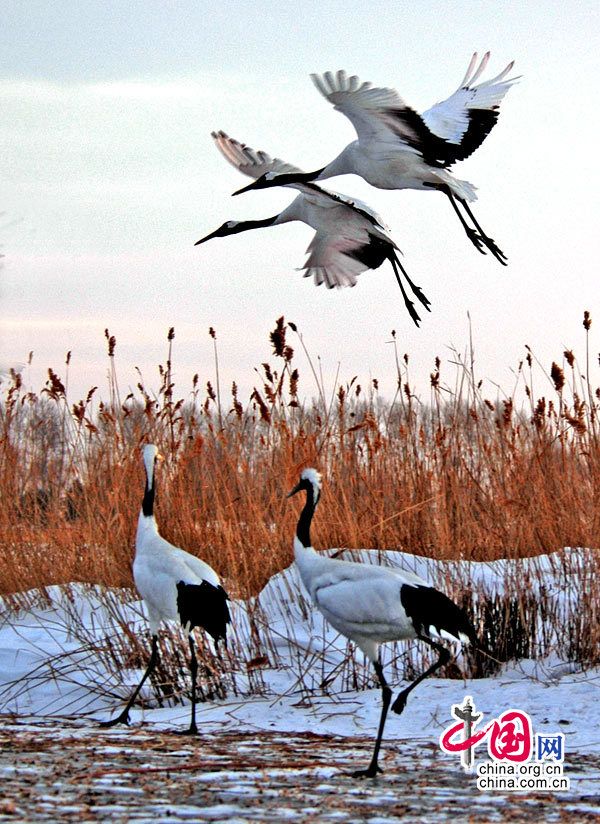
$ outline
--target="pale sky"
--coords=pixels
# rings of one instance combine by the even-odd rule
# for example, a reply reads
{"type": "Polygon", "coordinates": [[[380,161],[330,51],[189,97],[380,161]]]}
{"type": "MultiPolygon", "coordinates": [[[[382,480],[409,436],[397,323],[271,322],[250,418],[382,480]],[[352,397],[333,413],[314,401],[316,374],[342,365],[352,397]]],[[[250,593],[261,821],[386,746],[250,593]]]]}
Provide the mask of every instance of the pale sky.
{"type": "MultiPolygon", "coordinates": [[[[395,368],[389,332],[396,328],[400,350],[411,354],[411,374],[425,395],[434,357],[451,358],[449,347],[465,349],[471,313],[478,376],[511,391],[513,369],[529,344],[548,369],[567,346],[584,355],[583,310],[592,311],[595,352],[600,341],[598,115],[600,9],[597,2],[311,2],[72,2],[0,1],[0,249],[5,255],[0,273],[0,361],[21,362],[34,349],[33,368],[24,372],[27,383],[39,390],[50,365],[62,375],[65,351],[73,350],[70,383],[73,402],[95,383],[106,399],[105,326],[118,338],[117,359],[122,388],[137,383],[136,365],[151,379],[165,356],[167,328],[176,327],[174,356],[177,393],[187,394],[193,372],[213,381],[211,325],[218,331],[223,389],[238,381],[244,403],[258,378],[253,370],[269,357],[267,335],[281,314],[298,325],[313,356],[319,355],[330,386],[339,364],[342,379],[378,377],[388,396],[395,390],[395,368]],[[263,218],[277,213],[294,198],[288,189],[256,192],[232,199],[230,193],[248,181],[222,159],[209,135],[217,129],[308,170],[325,165],[354,137],[353,126],[316,92],[308,74],[343,68],[374,84],[395,87],[408,103],[421,111],[453,92],[462,78],[473,51],[492,51],[486,78],[498,73],[512,58],[521,80],[506,94],[498,124],[476,154],[452,170],[479,188],[474,213],[510,259],[507,269],[475,252],[445,198],[436,193],[378,191],[352,175],[324,182],[327,187],[364,200],[384,217],[404,255],[404,266],[433,303],[419,330],[410,322],[389,265],[361,275],[355,289],[326,291],[299,274],[313,230],[297,223],[193,245],[227,219],[263,218]]],[[[316,391],[299,354],[304,394],[316,391]]]]}

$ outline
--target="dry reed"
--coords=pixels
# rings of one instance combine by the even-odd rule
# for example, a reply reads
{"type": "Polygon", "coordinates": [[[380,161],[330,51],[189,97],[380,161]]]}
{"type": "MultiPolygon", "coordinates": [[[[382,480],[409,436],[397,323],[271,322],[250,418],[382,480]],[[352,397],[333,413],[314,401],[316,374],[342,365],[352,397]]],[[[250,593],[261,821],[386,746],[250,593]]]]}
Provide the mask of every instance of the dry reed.
{"type": "MultiPolygon", "coordinates": [[[[398,357],[398,387],[392,401],[382,399],[377,380],[364,387],[356,379],[338,384],[329,400],[315,368],[316,399],[302,402],[292,345],[304,345],[298,330],[279,319],[270,337],[274,361],[261,366],[262,381],[244,407],[234,384],[228,404],[217,382],[201,390],[195,377],[190,399],[176,398],[171,376],[174,330],[169,330],[167,362],[159,367],[161,387],[155,396],[139,381],[136,394],[121,395],[114,367],[116,340],[106,331],[110,369],[109,400],[96,403],[96,387],[76,404],[69,403],[63,379],[51,368],[46,386],[37,394],[25,391],[17,374],[4,384],[0,422],[0,594],[74,580],[128,587],[135,527],[143,480],[138,446],[145,441],[156,441],[167,460],[161,473],[157,507],[164,536],[193,552],[195,548],[224,576],[235,595],[256,594],[269,577],[290,563],[295,511],[284,498],[302,464],[316,464],[326,476],[326,489],[315,527],[316,546],[391,548],[438,558],[486,560],[540,554],[565,546],[598,546],[600,542],[600,452],[598,448],[599,389],[592,390],[588,362],[584,376],[569,349],[545,376],[530,351],[518,368],[520,389],[500,401],[484,398],[469,359],[456,358],[454,389],[444,383],[438,358],[431,376],[431,400],[426,404],[413,395],[408,376],[409,356],[398,357]],[[533,396],[534,371],[542,372],[548,392],[533,396]],[[527,402],[517,403],[519,390],[527,402]]],[[[216,332],[211,329],[218,372],[216,332]]],[[[584,325],[589,336],[591,320],[586,313],[584,325]]]]}
{"type": "MultiPolygon", "coordinates": [[[[298,328],[280,318],[270,334],[271,360],[260,367],[261,380],[244,407],[234,382],[227,403],[220,383],[217,334],[211,327],[215,358],[215,381],[202,389],[196,375],[188,399],[176,398],[172,377],[173,328],[168,331],[166,363],[159,366],[160,388],[155,395],[140,380],[135,392],[123,396],[116,378],[117,340],[106,330],[110,379],[108,400],[96,402],[96,387],[74,404],[66,391],[70,353],[66,358],[64,379],[52,368],[40,393],[26,392],[17,373],[3,383],[0,423],[0,595],[75,581],[130,588],[134,533],[143,482],[139,445],[155,441],[167,459],[161,468],[157,509],[162,533],[174,543],[200,555],[219,571],[233,597],[248,598],[249,625],[232,656],[243,662],[261,691],[260,661],[275,663],[266,617],[253,614],[252,599],[272,575],[288,565],[297,510],[284,499],[302,465],[317,465],[326,477],[326,487],[313,532],[316,547],[395,549],[439,559],[492,560],[540,555],[567,546],[597,547],[600,542],[600,466],[599,429],[600,389],[594,388],[590,373],[590,314],[584,313],[586,344],[583,375],[576,355],[569,349],[546,371],[528,348],[513,392],[499,400],[484,397],[474,371],[472,351],[464,358],[455,352],[452,386],[444,376],[439,358],[435,360],[428,403],[416,397],[411,387],[408,355],[396,351],[397,385],[392,400],[382,397],[378,380],[338,382],[329,398],[298,328]],[[315,385],[315,399],[307,401],[293,347],[304,348],[315,385]],[[534,393],[534,379],[547,387],[544,394],[534,393]]],[[[563,571],[586,605],[565,615],[549,594],[533,597],[531,581],[518,580],[504,597],[481,599],[466,580],[445,582],[466,605],[486,643],[500,659],[543,656],[567,626],[559,653],[566,659],[592,664],[600,658],[600,631],[590,631],[588,616],[599,612],[595,555],[590,555],[585,569],[563,571]]],[[[144,646],[122,626],[122,640],[109,642],[103,653],[107,670],[115,674],[144,660],[144,646]]],[[[368,683],[368,675],[347,655],[341,677],[347,688],[368,683]]],[[[180,667],[176,659],[170,672],[154,684],[155,696],[180,694],[184,686],[162,688],[180,667]]],[[[494,670],[493,662],[467,657],[470,674],[483,675],[494,670]]],[[[230,669],[207,691],[235,690],[230,669]]],[[[397,674],[407,678],[414,663],[405,654],[397,674]]],[[[298,683],[310,693],[304,675],[298,683]]]]}

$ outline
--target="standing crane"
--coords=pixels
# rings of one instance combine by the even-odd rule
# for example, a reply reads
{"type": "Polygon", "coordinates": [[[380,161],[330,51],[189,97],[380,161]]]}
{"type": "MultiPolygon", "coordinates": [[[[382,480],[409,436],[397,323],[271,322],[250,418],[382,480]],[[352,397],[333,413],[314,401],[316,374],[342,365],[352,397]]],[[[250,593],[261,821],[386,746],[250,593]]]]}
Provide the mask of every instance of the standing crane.
{"type": "Polygon", "coordinates": [[[422,681],[447,663],[451,657],[449,650],[438,641],[447,640],[479,645],[475,631],[464,611],[444,594],[410,571],[333,559],[318,554],[311,545],[310,526],[321,492],[321,476],[315,469],[307,468],[302,471],[299,482],[287,497],[302,491],[306,492],[306,501],[299,518],[293,543],[295,560],[303,583],[315,605],[333,627],[356,644],[373,665],[382,691],[382,710],[372,758],[368,768],[354,772],[354,777],[373,777],[382,771],[378,764],[379,752],[392,692],[384,676],[378,649],[383,642],[418,639],[439,653],[439,659],[401,691],[390,708],[399,715],[405,708],[408,695],[422,681]]]}
{"type": "Polygon", "coordinates": [[[213,639],[216,645],[221,640],[226,641],[227,626],[231,620],[227,602],[228,596],[221,584],[217,573],[205,562],[166,541],[159,533],[154,514],[155,482],[156,467],[161,457],[155,445],[146,445],[143,450],[143,460],[146,476],[146,481],[142,505],[138,520],[133,576],[136,587],[146,606],[152,642],[151,654],[145,673],[122,712],[115,719],[101,723],[102,727],[111,727],[120,723],[128,724],[130,711],[144,683],[157,664],[158,658],[158,629],[161,621],[177,621],[188,634],[192,683],[191,724],[186,734],[198,733],[196,721],[196,691],[198,666],[192,632],[196,626],[204,629],[213,639]]]}

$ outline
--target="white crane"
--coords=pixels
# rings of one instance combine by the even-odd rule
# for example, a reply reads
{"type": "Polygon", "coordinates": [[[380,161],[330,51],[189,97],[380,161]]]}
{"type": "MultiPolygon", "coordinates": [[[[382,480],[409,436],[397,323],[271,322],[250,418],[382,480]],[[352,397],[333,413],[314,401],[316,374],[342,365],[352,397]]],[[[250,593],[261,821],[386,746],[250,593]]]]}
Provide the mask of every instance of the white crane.
{"type": "Polygon", "coordinates": [[[431,646],[439,655],[439,659],[399,693],[391,708],[399,714],[403,711],[409,694],[419,683],[450,660],[450,653],[437,639],[471,642],[479,647],[477,636],[465,612],[444,594],[413,573],[390,568],[332,559],[318,554],[312,546],[310,538],[311,521],[321,493],[321,476],[315,469],[307,468],[302,471],[299,482],[287,497],[302,490],[306,492],[306,503],[300,515],[294,540],[294,556],[304,585],[318,609],[333,627],[356,644],[372,663],[381,686],[383,704],[377,736],[371,761],[367,769],[356,771],[353,775],[372,777],[379,773],[378,758],[384,727],[392,692],[385,679],[379,655],[379,644],[390,641],[417,639],[431,646]]]}
{"type": "MultiPolygon", "coordinates": [[[[289,206],[275,216],[259,220],[227,221],[215,231],[198,241],[197,245],[216,237],[222,237],[253,229],[277,225],[292,221],[304,222],[316,231],[307,251],[309,257],[303,267],[305,277],[313,276],[316,286],[325,283],[328,288],[354,286],[359,275],[366,270],[379,268],[387,259],[391,263],[409,314],[418,327],[420,318],[406,292],[400,274],[404,276],[414,295],[429,312],[430,303],[421,290],[410,278],[398,258],[398,248],[390,236],[388,228],[377,214],[363,203],[323,189],[314,183],[291,183],[290,187],[301,191],[289,206]]],[[[215,143],[225,158],[241,172],[254,178],[259,178],[270,171],[276,174],[302,174],[300,169],[261,151],[257,151],[231,138],[222,131],[211,133],[215,143]]]]}
{"type": "Polygon", "coordinates": [[[349,144],[330,164],[313,172],[300,174],[286,173],[279,179],[275,169],[235,194],[251,189],[324,179],[343,174],[357,174],[375,187],[385,189],[411,189],[440,191],[448,197],[469,239],[481,253],[485,254],[487,249],[505,266],[506,257],[491,238],[486,235],[474,216],[469,204],[477,199],[474,185],[456,178],[447,170],[453,164],[470,156],[482,143],[497,121],[500,103],[510,87],[518,78],[505,79],[513,66],[513,61],[496,77],[474,85],[486,67],[490,55],[488,51],[477,66],[478,54],[474,53],[464,78],[454,93],[421,114],[409,107],[394,89],[376,87],[342,71],[311,75],[314,84],[328,101],[351,121],[359,139],[349,144]],[[461,204],[475,227],[469,226],[457,203],[461,204]]]}
{"type": "Polygon", "coordinates": [[[192,631],[196,627],[202,627],[214,640],[216,646],[220,640],[226,641],[227,626],[230,622],[227,594],[221,585],[218,575],[207,563],[167,542],[159,533],[154,515],[155,481],[155,468],[161,457],[155,445],[146,445],[143,450],[143,459],[146,475],[146,482],[142,505],[138,521],[133,575],[136,587],[146,605],[152,641],[151,656],[145,673],[126,706],[119,716],[100,725],[106,727],[129,722],[129,712],[142,686],[156,665],[159,656],[157,638],[159,625],[163,621],[178,621],[188,634],[192,683],[191,724],[185,734],[196,734],[196,685],[198,668],[192,631]]]}

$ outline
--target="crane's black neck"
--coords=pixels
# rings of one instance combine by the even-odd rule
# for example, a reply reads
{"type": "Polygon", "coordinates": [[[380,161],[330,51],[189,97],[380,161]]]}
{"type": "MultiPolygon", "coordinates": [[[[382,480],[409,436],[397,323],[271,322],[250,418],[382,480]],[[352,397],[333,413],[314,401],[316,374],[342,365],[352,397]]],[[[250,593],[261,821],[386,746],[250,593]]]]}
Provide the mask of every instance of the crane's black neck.
{"type": "Polygon", "coordinates": [[[306,488],[307,497],[305,505],[300,515],[297,526],[296,534],[298,539],[304,547],[311,547],[310,530],[312,520],[316,506],[318,502],[318,493],[316,497],[313,486],[310,482],[306,488]]]}
{"type": "Polygon", "coordinates": [[[267,186],[279,186],[288,185],[296,183],[308,183],[318,178],[320,174],[324,171],[326,167],[321,168],[311,172],[300,172],[284,173],[271,178],[268,182],[267,186]]]}
{"type": "Polygon", "coordinates": [[[142,505],[142,512],[145,517],[153,517],[154,513],[155,485],[154,476],[154,471],[152,474],[152,481],[150,482],[147,476],[144,495],[142,505]]]}
{"type": "Polygon", "coordinates": [[[274,216],[262,219],[242,221],[235,226],[231,232],[233,234],[242,232],[253,229],[269,227],[276,221],[279,215],[274,216]]]}

